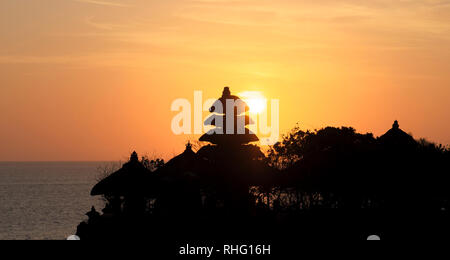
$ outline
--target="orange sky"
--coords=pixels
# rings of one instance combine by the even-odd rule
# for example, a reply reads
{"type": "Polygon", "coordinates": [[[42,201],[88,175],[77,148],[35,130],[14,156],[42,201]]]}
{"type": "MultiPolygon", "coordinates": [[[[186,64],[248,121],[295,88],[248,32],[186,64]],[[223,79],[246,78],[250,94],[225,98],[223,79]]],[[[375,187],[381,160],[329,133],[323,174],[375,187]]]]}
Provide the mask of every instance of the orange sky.
{"type": "Polygon", "coordinates": [[[169,125],[175,113],[170,111],[170,104],[177,98],[193,99],[194,90],[203,90],[205,99],[219,97],[224,86],[229,85],[233,93],[258,90],[268,98],[280,98],[280,133],[285,133],[299,122],[302,127],[311,129],[327,126],[353,126],[360,132],[384,133],[396,118],[404,130],[440,143],[450,144],[450,1],[440,0],[331,0],[313,1],[291,0],[198,0],[186,1],[172,0],[158,1],[136,0],[1,0],[0,9],[0,161],[123,160],[132,150],[168,158],[182,151],[184,141],[197,136],[174,136],[169,125]]]}

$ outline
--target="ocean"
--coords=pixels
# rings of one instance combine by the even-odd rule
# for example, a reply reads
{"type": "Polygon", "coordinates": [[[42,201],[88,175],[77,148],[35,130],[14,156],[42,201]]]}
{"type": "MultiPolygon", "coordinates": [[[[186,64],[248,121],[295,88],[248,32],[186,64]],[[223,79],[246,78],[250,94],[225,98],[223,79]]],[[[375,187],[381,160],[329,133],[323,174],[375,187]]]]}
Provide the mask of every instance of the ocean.
{"type": "Polygon", "coordinates": [[[104,204],[100,197],[90,197],[90,191],[100,174],[98,169],[109,164],[105,162],[0,162],[0,240],[33,240],[37,239],[50,240],[64,240],[70,235],[75,234],[77,225],[87,218],[84,214],[94,206],[100,212],[104,204]]]}

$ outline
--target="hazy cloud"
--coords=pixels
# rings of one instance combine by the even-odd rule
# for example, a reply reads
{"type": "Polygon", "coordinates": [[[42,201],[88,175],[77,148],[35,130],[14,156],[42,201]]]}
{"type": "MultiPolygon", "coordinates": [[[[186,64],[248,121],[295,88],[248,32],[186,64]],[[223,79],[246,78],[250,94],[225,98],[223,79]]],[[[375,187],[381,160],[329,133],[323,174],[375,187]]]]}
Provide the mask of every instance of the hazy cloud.
{"type": "Polygon", "coordinates": [[[76,0],[74,1],[85,3],[99,5],[105,6],[120,7],[128,7],[129,5],[121,3],[114,2],[101,0],[76,0]]]}
{"type": "Polygon", "coordinates": [[[93,17],[88,17],[84,19],[86,23],[87,24],[95,28],[103,30],[112,30],[117,29],[126,28],[129,26],[125,25],[118,24],[99,22],[95,21],[95,18],[93,17]]]}

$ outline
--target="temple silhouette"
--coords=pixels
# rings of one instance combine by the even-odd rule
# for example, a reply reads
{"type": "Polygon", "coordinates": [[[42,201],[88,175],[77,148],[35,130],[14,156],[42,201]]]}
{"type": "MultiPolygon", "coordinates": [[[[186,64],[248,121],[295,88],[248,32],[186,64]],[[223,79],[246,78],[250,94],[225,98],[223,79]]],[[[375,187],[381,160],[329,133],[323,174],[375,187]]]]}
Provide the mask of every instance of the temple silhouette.
{"type": "Polygon", "coordinates": [[[249,108],[239,97],[232,95],[229,88],[225,87],[221,96],[209,110],[212,114],[205,121],[205,125],[214,126],[212,130],[200,137],[200,141],[209,143],[194,152],[191,143],[187,143],[184,152],[165,163],[161,160],[149,162],[134,152],[124,166],[97,183],[91,191],[91,196],[102,196],[106,203],[101,215],[94,207],[87,213],[88,219],[78,226],[77,235],[84,239],[122,239],[126,237],[162,239],[285,239],[293,234],[303,239],[359,239],[372,234],[378,234],[388,237],[404,236],[413,232],[426,235],[430,232],[445,232],[449,230],[448,215],[450,196],[449,191],[449,149],[423,140],[416,140],[401,129],[398,121],[383,135],[377,138],[370,133],[361,134],[349,127],[328,127],[313,131],[305,131],[295,128],[265,154],[255,142],[260,139],[246,127],[252,122],[247,113],[249,108]],[[233,109],[227,109],[228,100],[233,101],[233,109]],[[417,225],[413,231],[409,229],[413,222],[417,225]],[[234,127],[229,127],[230,122],[234,122],[234,127]],[[225,111],[235,111],[231,115],[225,111]]]}

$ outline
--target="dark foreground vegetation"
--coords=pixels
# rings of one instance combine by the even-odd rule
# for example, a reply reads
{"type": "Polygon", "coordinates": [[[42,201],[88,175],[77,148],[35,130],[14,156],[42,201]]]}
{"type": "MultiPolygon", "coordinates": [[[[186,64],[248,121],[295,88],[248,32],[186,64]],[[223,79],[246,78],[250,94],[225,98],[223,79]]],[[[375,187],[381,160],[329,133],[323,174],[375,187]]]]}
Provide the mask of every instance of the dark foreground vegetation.
{"type": "MultiPolygon", "coordinates": [[[[450,230],[449,218],[450,200],[450,151],[445,147],[422,140],[416,140],[401,130],[397,121],[387,133],[377,138],[370,134],[361,134],[348,127],[337,128],[331,127],[313,131],[305,131],[295,128],[264,155],[258,146],[248,144],[257,138],[248,130],[245,135],[204,135],[200,140],[210,142],[194,152],[190,143],[184,152],[169,161],[140,159],[135,152],[123,167],[100,181],[92,190],[92,195],[104,196],[106,204],[100,215],[94,208],[86,215],[90,218],[78,226],[77,233],[82,239],[139,239],[188,241],[197,240],[251,240],[268,241],[365,239],[374,233],[385,239],[437,239],[446,236],[450,230]]],[[[222,97],[235,98],[225,89],[222,97]]]]}

